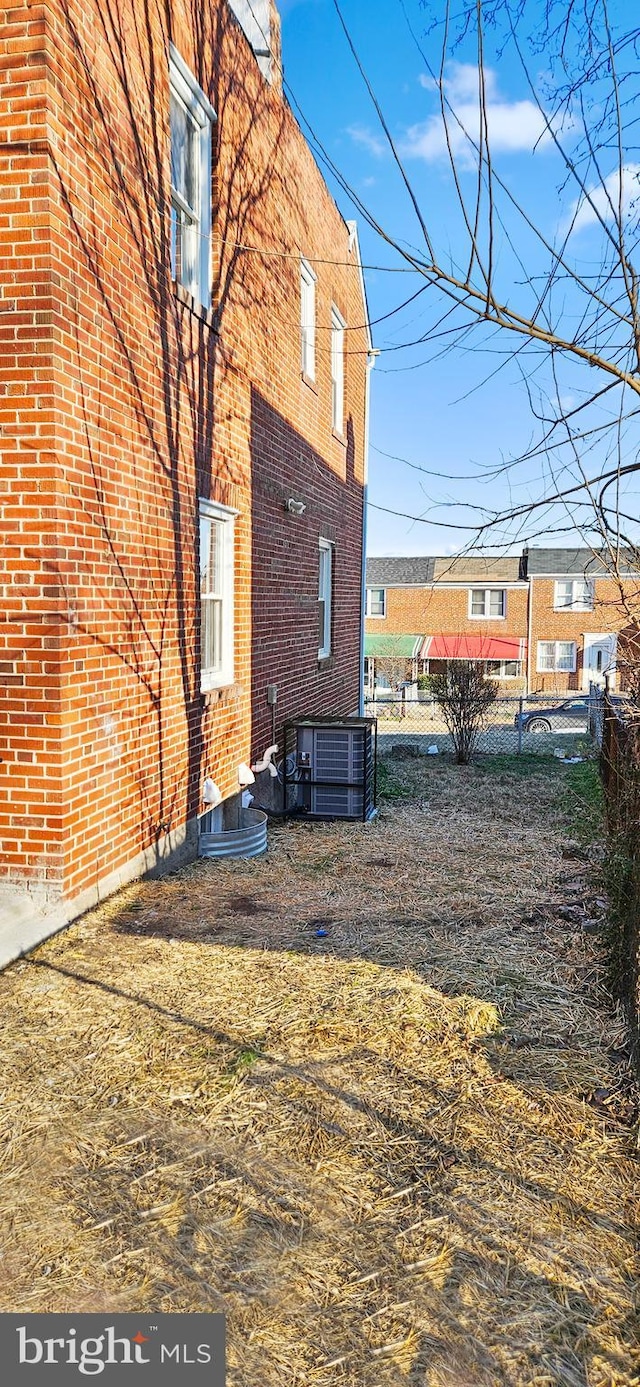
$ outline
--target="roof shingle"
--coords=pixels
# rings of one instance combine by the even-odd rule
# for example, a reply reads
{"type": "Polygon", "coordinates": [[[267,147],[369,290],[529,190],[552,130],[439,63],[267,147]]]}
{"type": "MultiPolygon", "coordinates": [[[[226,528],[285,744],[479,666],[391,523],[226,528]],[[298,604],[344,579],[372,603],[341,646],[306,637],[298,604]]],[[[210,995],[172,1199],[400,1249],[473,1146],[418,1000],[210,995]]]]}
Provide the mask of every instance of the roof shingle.
{"type": "MultiPolygon", "coordinates": [[[[605,575],[611,572],[611,566],[593,554],[592,550],[586,547],[578,548],[532,548],[525,552],[523,558],[528,576],[566,576],[605,575]]],[[[639,565],[636,557],[635,562],[632,553],[621,554],[620,571],[638,574],[639,565]]]]}
{"type": "Polygon", "coordinates": [[[392,587],[397,586],[424,586],[433,582],[435,560],[433,556],[409,557],[368,558],[366,565],[366,582],[368,586],[392,587]]]}

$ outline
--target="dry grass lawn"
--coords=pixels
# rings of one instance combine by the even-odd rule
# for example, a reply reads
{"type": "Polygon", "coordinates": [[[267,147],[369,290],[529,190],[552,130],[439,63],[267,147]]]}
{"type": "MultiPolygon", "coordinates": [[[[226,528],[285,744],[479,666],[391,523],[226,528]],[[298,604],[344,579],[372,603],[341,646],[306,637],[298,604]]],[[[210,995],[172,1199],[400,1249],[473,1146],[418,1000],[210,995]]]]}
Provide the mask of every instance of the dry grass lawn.
{"type": "Polygon", "coordinates": [[[228,1318],[229,1387],[616,1387],[640,1383],[634,1306],[634,1201],[638,1191],[623,1026],[605,991],[597,919],[603,908],[583,857],[564,846],[568,817],[560,799],[567,771],[556,763],[522,775],[509,768],[465,769],[422,761],[396,765],[380,818],[369,825],[288,825],[271,828],[268,856],[251,862],[200,863],[173,877],[132,887],[2,975],[0,1148],[1,1310],[224,1310],[228,1318]]]}

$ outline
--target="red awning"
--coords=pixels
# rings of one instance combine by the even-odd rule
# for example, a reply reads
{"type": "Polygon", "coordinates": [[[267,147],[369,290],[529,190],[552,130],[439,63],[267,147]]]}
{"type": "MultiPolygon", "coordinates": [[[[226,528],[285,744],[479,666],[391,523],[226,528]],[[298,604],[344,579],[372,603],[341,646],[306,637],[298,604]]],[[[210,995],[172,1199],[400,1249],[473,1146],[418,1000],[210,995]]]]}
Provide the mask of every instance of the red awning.
{"type": "Polygon", "coordinates": [[[497,660],[522,661],[526,659],[526,640],[517,638],[497,637],[483,634],[465,633],[456,635],[438,635],[425,637],[418,655],[419,659],[499,661],[497,660]]]}

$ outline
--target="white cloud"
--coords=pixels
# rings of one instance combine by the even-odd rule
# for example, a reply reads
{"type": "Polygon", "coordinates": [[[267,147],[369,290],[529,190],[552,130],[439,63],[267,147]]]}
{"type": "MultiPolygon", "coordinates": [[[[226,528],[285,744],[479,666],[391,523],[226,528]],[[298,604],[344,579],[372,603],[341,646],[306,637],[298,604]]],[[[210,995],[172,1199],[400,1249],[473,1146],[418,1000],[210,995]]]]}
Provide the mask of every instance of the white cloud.
{"type": "Polygon", "coordinates": [[[376,135],[364,126],[355,125],[347,128],[347,133],[354,142],[367,149],[370,154],[377,158],[381,158],[386,154],[388,147],[385,141],[380,137],[376,135]]]}
{"type": "MultiPolygon", "coordinates": [[[[617,214],[620,203],[620,172],[616,170],[601,183],[588,188],[588,199],[582,196],[576,200],[569,216],[565,230],[579,231],[598,222],[598,214],[605,222],[612,222],[617,214]]],[[[627,219],[640,199],[640,164],[630,163],[622,166],[622,192],[621,207],[623,219],[627,219]]]]}
{"type": "MultiPolygon", "coordinates": [[[[509,101],[499,97],[497,75],[493,69],[487,68],[484,73],[486,110],[490,145],[493,152],[531,151],[551,143],[551,137],[544,114],[532,100],[509,101]]],[[[480,140],[480,109],[477,68],[474,64],[450,63],[443,81],[443,89],[447,102],[447,123],[452,154],[463,166],[475,168],[476,160],[474,145],[480,140]]],[[[432,162],[447,157],[447,144],[442,116],[440,110],[425,121],[409,127],[403,146],[403,154],[432,162]]],[[[427,91],[437,89],[438,84],[422,74],[418,80],[427,91]]],[[[566,119],[563,128],[566,134],[571,127],[566,119]]]]}

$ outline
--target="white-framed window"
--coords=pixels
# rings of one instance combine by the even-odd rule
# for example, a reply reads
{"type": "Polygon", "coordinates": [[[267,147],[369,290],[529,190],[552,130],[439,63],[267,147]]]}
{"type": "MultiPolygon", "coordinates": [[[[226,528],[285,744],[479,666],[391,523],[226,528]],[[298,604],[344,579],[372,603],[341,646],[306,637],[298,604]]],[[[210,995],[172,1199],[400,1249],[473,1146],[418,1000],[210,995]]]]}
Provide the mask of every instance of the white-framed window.
{"type": "Polygon", "coordinates": [[[319,612],[319,640],[318,655],[319,659],[327,658],[331,653],[332,597],[333,573],[333,546],[329,540],[319,538],[319,585],[318,590],[319,612]]]}
{"type": "Polygon", "coordinates": [[[576,666],[576,643],[561,641],[539,641],[537,647],[537,672],[575,672],[576,666]]]}
{"type": "Polygon", "coordinates": [[[496,661],[487,661],[486,666],[486,676],[491,679],[497,679],[502,680],[507,679],[518,678],[522,676],[522,662],[515,660],[500,660],[496,661]]]}
{"type": "Polygon", "coordinates": [[[173,279],[180,284],[206,309],[210,306],[211,286],[211,132],[216,115],[208,100],[176,49],[170,44],[169,74],[170,84],[171,246],[171,271],[173,279]]]}
{"type": "Polygon", "coordinates": [[[234,523],[237,511],[207,500],[199,500],[200,606],[201,620],[200,630],[201,688],[202,692],[232,684],[234,677],[234,523]]]}
{"type": "Polygon", "coordinates": [[[504,619],[506,612],[506,590],[489,588],[472,588],[469,593],[469,617],[477,619],[504,619]]]}
{"type": "Polygon", "coordinates": [[[342,435],[344,426],[344,343],[345,323],[336,307],[332,305],[331,314],[331,401],[332,427],[338,434],[342,435]]]}
{"type": "Polygon", "coordinates": [[[376,588],[372,587],[366,589],[366,602],[365,613],[367,617],[385,618],[386,614],[386,591],[384,587],[376,588]]]}
{"type": "Polygon", "coordinates": [[[311,380],[315,380],[315,349],[316,317],[315,294],[316,277],[310,265],[303,259],[300,266],[301,337],[301,366],[303,374],[311,380]]]}
{"type": "Polygon", "coordinates": [[[593,610],[594,602],[594,585],[591,580],[581,579],[574,580],[559,580],[554,583],[554,606],[555,610],[589,611],[593,610]]]}

